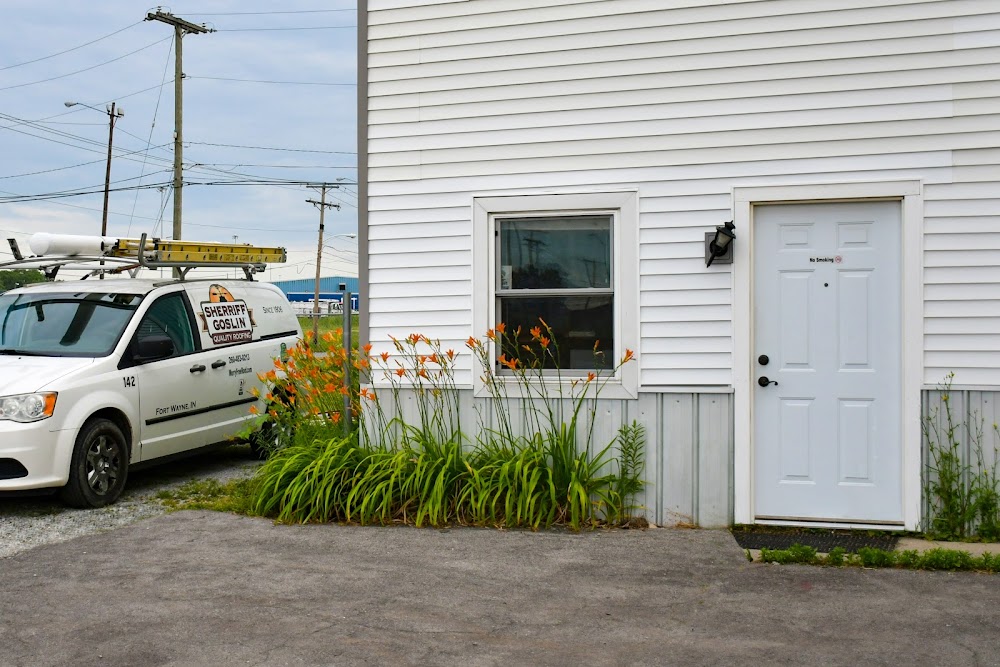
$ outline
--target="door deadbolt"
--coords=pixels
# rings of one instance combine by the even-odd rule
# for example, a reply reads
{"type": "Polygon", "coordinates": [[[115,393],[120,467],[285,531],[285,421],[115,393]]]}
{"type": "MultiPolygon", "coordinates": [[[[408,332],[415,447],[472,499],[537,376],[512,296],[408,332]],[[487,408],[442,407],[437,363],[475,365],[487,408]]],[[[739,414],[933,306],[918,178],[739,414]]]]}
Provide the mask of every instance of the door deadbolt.
{"type": "Polygon", "coordinates": [[[769,357],[766,355],[760,355],[758,358],[758,363],[761,365],[767,365],[769,362],[769,357]]]}
{"type": "Polygon", "coordinates": [[[765,376],[761,376],[758,380],[758,384],[762,387],[766,387],[772,384],[777,385],[778,383],[777,381],[769,380],[769,378],[765,376]]]}

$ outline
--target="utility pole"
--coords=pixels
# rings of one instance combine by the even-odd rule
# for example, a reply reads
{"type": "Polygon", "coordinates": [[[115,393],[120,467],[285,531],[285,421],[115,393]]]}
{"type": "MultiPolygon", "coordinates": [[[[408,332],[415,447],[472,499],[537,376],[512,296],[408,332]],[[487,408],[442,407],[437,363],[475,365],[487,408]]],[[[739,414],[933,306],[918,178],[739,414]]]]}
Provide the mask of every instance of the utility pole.
{"type": "Polygon", "coordinates": [[[145,21],[159,21],[173,26],[175,30],[175,73],[174,84],[175,120],[173,182],[173,240],[180,240],[182,236],[182,159],[183,93],[182,42],[184,34],[201,34],[215,31],[204,26],[192,23],[157,8],[157,12],[148,12],[145,21]]]}
{"type": "MultiPolygon", "coordinates": [[[[116,102],[112,102],[110,107],[107,111],[110,120],[109,125],[109,135],[105,183],[104,197],[102,218],[101,237],[107,236],[107,228],[111,166],[114,127],[116,120],[124,115],[123,109],[116,109],[116,102]]],[[[103,273],[100,277],[103,278],[103,273]]]]}
{"type": "MultiPolygon", "coordinates": [[[[335,208],[340,211],[340,204],[326,202],[327,184],[321,185],[321,200],[317,201],[312,199],[306,199],[307,203],[311,203],[319,208],[320,214],[314,290],[313,315],[313,343],[318,345],[319,311],[319,298],[321,275],[321,266],[324,230],[324,216],[326,208],[335,208]]],[[[351,304],[347,304],[348,309],[351,304]]]]}
{"type": "MultiPolygon", "coordinates": [[[[110,182],[113,140],[113,134],[116,120],[124,116],[124,112],[123,108],[117,106],[117,102],[112,102],[104,111],[109,117],[109,134],[106,169],[101,235],[103,237],[107,235],[107,228],[110,182]]],[[[67,108],[81,105],[96,111],[100,111],[100,109],[81,102],[72,101],[63,102],[67,108]]]]}

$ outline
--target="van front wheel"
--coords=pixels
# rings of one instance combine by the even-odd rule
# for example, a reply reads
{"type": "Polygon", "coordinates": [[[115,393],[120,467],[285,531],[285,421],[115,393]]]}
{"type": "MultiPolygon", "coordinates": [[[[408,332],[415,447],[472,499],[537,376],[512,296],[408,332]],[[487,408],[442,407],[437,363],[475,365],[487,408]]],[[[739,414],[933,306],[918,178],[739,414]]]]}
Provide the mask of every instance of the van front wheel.
{"type": "Polygon", "coordinates": [[[97,508],[113,503],[121,495],[128,474],[128,449],[125,437],[119,427],[110,420],[98,418],[87,421],[78,435],[71,461],[69,480],[60,495],[63,501],[70,506],[82,508],[97,508]]]}

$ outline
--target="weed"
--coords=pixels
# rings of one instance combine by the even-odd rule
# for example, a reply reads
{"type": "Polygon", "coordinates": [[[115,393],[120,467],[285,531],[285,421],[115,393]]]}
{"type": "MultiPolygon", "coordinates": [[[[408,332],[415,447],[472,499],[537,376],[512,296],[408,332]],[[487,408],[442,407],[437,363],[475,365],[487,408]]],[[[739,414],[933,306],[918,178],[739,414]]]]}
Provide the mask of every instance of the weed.
{"type": "Polygon", "coordinates": [[[204,480],[193,480],[173,489],[161,490],[155,496],[163,505],[172,510],[191,509],[204,509],[227,512],[249,513],[254,483],[249,479],[238,479],[223,483],[213,479],[204,480]]]}
{"type": "Polygon", "coordinates": [[[828,553],[825,564],[836,567],[842,567],[845,563],[845,556],[846,552],[843,547],[835,547],[828,553]]]}
{"type": "Polygon", "coordinates": [[[818,562],[817,550],[813,547],[796,543],[790,546],[786,549],[761,549],[761,560],[766,563],[793,564],[791,563],[813,564],[818,562]]]}
{"type": "Polygon", "coordinates": [[[826,555],[819,555],[811,547],[795,544],[786,549],[771,550],[761,549],[761,562],[778,564],[799,563],[838,567],[847,566],[874,568],[894,568],[928,570],[1000,572],[1000,556],[987,553],[975,557],[966,551],[949,549],[931,549],[922,553],[915,550],[907,550],[898,552],[866,547],[860,548],[857,553],[851,554],[838,547],[833,549],[826,555]]]}
{"type": "MultiPolygon", "coordinates": [[[[956,418],[951,399],[951,385],[954,375],[950,373],[940,387],[943,412],[938,408],[924,418],[922,425],[924,438],[928,444],[929,457],[925,479],[925,491],[929,503],[928,534],[936,538],[950,540],[962,540],[975,535],[981,539],[994,540],[1000,538],[1000,481],[998,477],[999,451],[994,444],[992,465],[987,463],[983,443],[984,421],[973,412],[964,421],[956,418]],[[962,461],[962,437],[969,438],[976,461],[975,469],[970,463],[962,461]]],[[[1000,431],[995,423],[993,429],[994,443],[1000,436],[1000,431]]]]}

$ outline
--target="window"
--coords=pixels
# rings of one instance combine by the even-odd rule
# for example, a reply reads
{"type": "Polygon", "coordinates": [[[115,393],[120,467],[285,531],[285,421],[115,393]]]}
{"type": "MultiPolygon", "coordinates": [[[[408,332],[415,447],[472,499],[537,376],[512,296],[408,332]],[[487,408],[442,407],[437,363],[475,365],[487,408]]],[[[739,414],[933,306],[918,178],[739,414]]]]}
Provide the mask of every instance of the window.
{"type": "Polygon", "coordinates": [[[166,335],[171,338],[174,348],[174,357],[192,353],[196,348],[189,310],[181,292],[175,292],[159,299],[149,308],[139,325],[136,336],[137,340],[150,335],[166,335]]]}
{"type": "Polygon", "coordinates": [[[142,295],[94,292],[45,292],[41,290],[24,294],[0,296],[0,352],[55,356],[102,357],[111,353],[142,299],[142,295]]]}
{"type": "MultiPolygon", "coordinates": [[[[473,335],[479,337],[502,321],[509,339],[521,327],[520,337],[493,351],[498,358],[501,352],[513,357],[516,347],[531,341],[530,330],[542,319],[550,326],[559,346],[557,360],[547,360],[550,367],[558,366],[567,382],[590,371],[614,369],[626,349],[637,350],[638,328],[637,192],[609,192],[475,197],[473,209],[473,335]]],[[[619,369],[601,395],[611,398],[636,397],[639,379],[636,362],[619,369]]],[[[474,384],[479,396],[484,391],[480,380],[474,384]]]]}
{"type": "Polygon", "coordinates": [[[614,289],[612,283],[612,235],[614,215],[609,214],[523,217],[495,217],[495,225],[497,237],[496,318],[508,327],[510,349],[503,350],[508,356],[517,357],[521,345],[530,342],[529,330],[542,320],[552,328],[556,342],[556,359],[545,358],[546,366],[566,370],[592,370],[613,365],[614,345],[614,289]],[[522,333],[519,339],[513,333],[520,327],[522,333]]]}

